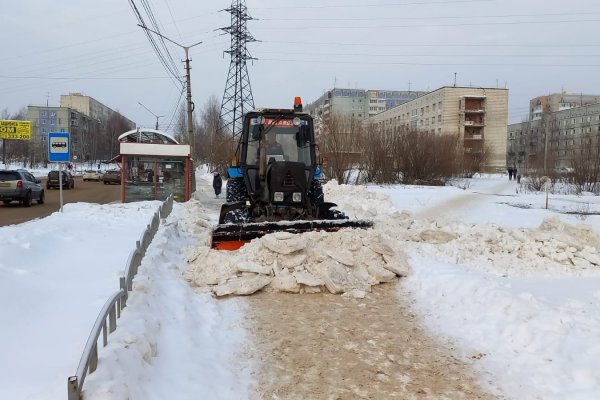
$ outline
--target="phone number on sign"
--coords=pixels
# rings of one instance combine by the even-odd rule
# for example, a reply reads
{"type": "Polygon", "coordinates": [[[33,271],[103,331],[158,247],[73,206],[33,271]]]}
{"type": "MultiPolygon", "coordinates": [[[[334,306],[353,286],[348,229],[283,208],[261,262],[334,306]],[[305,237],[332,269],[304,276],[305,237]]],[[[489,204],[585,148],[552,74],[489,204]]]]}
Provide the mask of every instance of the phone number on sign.
{"type": "Polygon", "coordinates": [[[4,133],[0,135],[0,138],[5,139],[10,139],[25,140],[29,140],[30,138],[30,136],[26,134],[14,133],[4,133]]]}

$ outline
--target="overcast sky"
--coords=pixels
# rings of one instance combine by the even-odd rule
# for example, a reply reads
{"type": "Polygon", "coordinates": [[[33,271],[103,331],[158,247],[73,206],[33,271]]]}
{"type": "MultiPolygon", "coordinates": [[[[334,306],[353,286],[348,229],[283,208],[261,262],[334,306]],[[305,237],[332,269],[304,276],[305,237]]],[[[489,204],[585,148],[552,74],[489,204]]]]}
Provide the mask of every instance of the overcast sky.
{"type": "MultiPolygon", "coordinates": [[[[248,66],[255,105],[267,107],[291,107],[295,95],[310,103],[332,86],[371,89],[410,90],[434,90],[445,85],[457,84],[490,87],[507,87],[510,91],[509,122],[519,122],[527,113],[529,98],[563,90],[579,93],[600,94],[600,45],[597,27],[600,23],[600,0],[353,0],[339,1],[305,0],[301,1],[247,0],[248,11],[257,20],[247,23],[251,33],[259,42],[249,44],[250,54],[259,59],[248,66]]],[[[156,119],[152,114],[160,115],[160,129],[166,129],[181,96],[181,88],[169,76],[142,30],[128,0],[19,0],[3,11],[1,15],[3,60],[0,66],[0,109],[14,112],[27,105],[58,105],[60,95],[75,91],[91,96],[143,126],[154,126],[156,119]]],[[[163,34],[185,46],[204,41],[191,49],[193,99],[198,110],[212,94],[222,99],[230,61],[225,51],[229,46],[229,37],[215,30],[230,24],[230,14],[221,11],[232,3],[222,0],[133,0],[148,21],[143,4],[149,4],[163,34]]],[[[168,47],[179,73],[184,75],[184,50],[173,45],[168,47]]]]}

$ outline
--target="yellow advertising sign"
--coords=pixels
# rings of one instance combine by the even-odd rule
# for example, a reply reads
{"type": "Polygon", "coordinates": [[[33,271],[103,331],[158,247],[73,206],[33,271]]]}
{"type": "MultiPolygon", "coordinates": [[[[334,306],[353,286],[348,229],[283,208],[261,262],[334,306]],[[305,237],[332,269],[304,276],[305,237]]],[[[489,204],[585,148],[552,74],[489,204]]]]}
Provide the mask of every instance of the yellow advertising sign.
{"type": "Polygon", "coordinates": [[[27,140],[31,140],[31,121],[4,120],[0,120],[0,139],[8,139],[27,140]]]}

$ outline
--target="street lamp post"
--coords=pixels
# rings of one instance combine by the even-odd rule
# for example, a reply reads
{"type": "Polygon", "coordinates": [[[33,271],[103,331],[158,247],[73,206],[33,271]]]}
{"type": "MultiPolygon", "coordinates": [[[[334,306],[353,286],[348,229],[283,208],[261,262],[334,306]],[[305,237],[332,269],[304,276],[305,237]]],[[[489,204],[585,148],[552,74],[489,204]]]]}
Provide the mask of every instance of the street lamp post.
{"type": "Polygon", "coordinates": [[[158,130],[159,126],[159,118],[165,116],[159,116],[155,114],[143,104],[140,102],[137,103],[142,106],[144,108],[154,116],[156,117],[156,125],[155,129],[158,130]]]}
{"type": "Polygon", "coordinates": [[[185,62],[187,90],[187,100],[188,134],[188,140],[193,152],[194,145],[193,128],[193,124],[192,115],[194,108],[194,104],[192,101],[190,72],[191,68],[190,66],[189,51],[190,48],[202,43],[201,41],[193,44],[189,46],[184,46],[149,28],[145,26],[138,24],[141,28],[149,31],[178,46],[184,49],[186,57],[185,62]]]}

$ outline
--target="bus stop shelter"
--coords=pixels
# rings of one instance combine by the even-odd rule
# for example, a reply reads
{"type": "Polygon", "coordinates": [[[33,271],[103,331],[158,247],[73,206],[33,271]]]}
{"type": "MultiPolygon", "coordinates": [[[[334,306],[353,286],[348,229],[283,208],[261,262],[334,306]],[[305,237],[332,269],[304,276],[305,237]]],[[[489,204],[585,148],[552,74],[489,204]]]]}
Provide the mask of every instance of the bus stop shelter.
{"type": "Polygon", "coordinates": [[[121,202],[130,202],[148,200],[157,200],[164,201],[171,193],[175,201],[188,201],[195,188],[195,182],[190,145],[180,145],[172,136],[160,131],[142,128],[119,135],[121,164],[121,202]]]}

